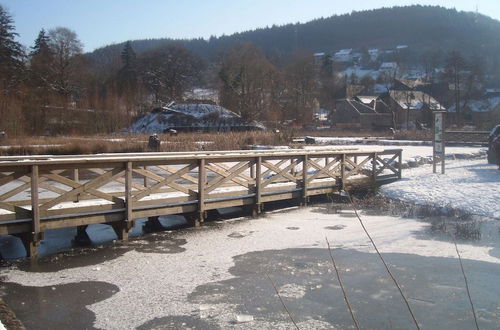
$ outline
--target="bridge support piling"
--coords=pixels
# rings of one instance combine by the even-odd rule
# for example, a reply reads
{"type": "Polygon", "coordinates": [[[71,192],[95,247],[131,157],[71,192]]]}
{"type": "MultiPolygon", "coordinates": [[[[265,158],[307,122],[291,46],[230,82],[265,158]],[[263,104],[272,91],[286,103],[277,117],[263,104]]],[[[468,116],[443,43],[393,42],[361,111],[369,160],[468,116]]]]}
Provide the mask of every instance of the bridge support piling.
{"type": "Polygon", "coordinates": [[[37,234],[33,233],[26,233],[16,234],[15,236],[19,238],[25,248],[26,252],[26,257],[29,258],[37,258],[38,254],[38,253],[37,249],[40,244],[41,240],[43,240],[44,236],[43,232],[41,232],[37,234]]]}
{"type": "Polygon", "coordinates": [[[117,236],[119,240],[124,240],[124,241],[128,240],[130,231],[133,227],[133,222],[131,221],[123,222],[125,221],[121,221],[119,222],[111,223],[111,225],[117,236]]]}
{"type": "Polygon", "coordinates": [[[194,213],[186,214],[185,216],[186,220],[190,226],[197,227],[201,226],[201,224],[205,221],[206,217],[206,212],[192,212],[194,213]]]}
{"type": "Polygon", "coordinates": [[[150,233],[164,230],[166,228],[160,223],[159,218],[159,216],[152,216],[154,217],[149,217],[143,225],[143,231],[147,233],[150,233]]]}
{"type": "Polygon", "coordinates": [[[89,225],[84,225],[80,226],[77,226],[77,232],[73,240],[73,244],[77,246],[86,246],[91,244],[91,240],[86,230],[88,226],[89,225]]]}

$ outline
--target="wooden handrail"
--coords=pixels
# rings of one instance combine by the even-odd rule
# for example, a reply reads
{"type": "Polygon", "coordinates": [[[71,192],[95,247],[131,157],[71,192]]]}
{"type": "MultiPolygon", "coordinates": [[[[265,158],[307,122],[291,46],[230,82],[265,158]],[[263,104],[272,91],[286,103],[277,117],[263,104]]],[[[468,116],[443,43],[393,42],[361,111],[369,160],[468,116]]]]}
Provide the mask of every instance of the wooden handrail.
{"type": "Polygon", "coordinates": [[[112,225],[120,239],[126,239],[135,219],[172,214],[186,214],[196,224],[203,222],[207,211],[219,208],[238,206],[253,206],[255,212],[259,213],[266,202],[291,199],[299,199],[305,204],[310,196],[335,192],[356,185],[370,186],[383,180],[395,180],[401,177],[402,149],[364,151],[314,150],[291,149],[289,150],[237,151],[190,153],[121,154],[113,155],[84,155],[59,157],[54,159],[1,159],[0,164],[0,234],[20,235],[29,253],[36,253],[36,248],[45,230],[50,229],[105,223],[112,225]]]}

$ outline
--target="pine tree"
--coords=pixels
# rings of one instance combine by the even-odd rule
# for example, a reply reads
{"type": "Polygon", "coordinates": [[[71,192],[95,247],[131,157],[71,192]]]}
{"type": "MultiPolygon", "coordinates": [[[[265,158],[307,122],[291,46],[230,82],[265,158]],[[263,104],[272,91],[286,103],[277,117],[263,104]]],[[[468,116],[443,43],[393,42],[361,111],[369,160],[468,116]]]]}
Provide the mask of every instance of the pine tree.
{"type": "Polygon", "coordinates": [[[2,85],[1,88],[5,91],[14,87],[22,74],[24,53],[21,44],[14,40],[18,34],[14,32],[13,20],[4,8],[0,4],[0,81],[2,85]]]}
{"type": "Polygon", "coordinates": [[[132,47],[131,43],[132,42],[128,41],[125,44],[123,51],[122,49],[121,57],[123,64],[123,66],[122,71],[129,72],[134,71],[135,73],[137,61],[136,60],[136,54],[132,47]]]}
{"type": "Polygon", "coordinates": [[[50,50],[49,43],[50,39],[46,34],[45,30],[43,28],[39,33],[37,39],[36,39],[33,47],[31,47],[32,49],[30,56],[34,56],[46,53],[51,51],[50,50]]]}

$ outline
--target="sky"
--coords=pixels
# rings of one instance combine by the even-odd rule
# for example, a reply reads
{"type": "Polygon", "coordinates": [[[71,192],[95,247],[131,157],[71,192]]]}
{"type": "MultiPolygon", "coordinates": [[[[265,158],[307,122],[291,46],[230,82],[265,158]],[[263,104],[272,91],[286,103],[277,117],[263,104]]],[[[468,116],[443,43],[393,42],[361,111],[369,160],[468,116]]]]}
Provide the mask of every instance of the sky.
{"type": "Polygon", "coordinates": [[[416,4],[427,5],[438,5],[459,10],[476,11],[494,18],[500,20],[500,0],[436,0],[430,1],[400,0],[396,1],[384,0],[209,0],[0,0],[0,4],[4,6],[12,17],[21,43],[26,46],[31,46],[39,31],[43,28],[47,30],[60,26],[70,28],[76,32],[86,51],[90,51],[103,46],[128,40],[154,38],[205,38],[249,30],[262,27],[309,21],[316,18],[376,8],[416,4]]]}

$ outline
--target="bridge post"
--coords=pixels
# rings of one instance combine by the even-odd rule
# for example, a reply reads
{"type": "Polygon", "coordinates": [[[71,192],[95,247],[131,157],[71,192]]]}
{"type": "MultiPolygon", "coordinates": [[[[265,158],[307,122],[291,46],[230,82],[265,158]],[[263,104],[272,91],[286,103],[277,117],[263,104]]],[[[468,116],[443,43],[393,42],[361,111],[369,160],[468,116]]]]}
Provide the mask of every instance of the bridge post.
{"type": "Polygon", "coordinates": [[[308,168],[308,156],[306,153],[303,157],[303,161],[302,176],[303,180],[302,185],[303,183],[302,198],[302,205],[307,205],[308,199],[308,184],[307,180],[308,168]]]}
{"type": "MultiPolygon", "coordinates": [[[[78,182],[79,182],[79,172],[78,168],[75,168],[73,171],[73,181],[78,182]]],[[[77,194],[74,199],[73,201],[76,203],[76,202],[80,202],[79,201],[80,194],[77,194]]]]}
{"type": "Polygon", "coordinates": [[[206,174],[205,159],[201,158],[198,162],[199,166],[198,171],[199,169],[198,182],[198,212],[197,217],[195,221],[195,226],[199,226],[205,219],[205,198],[206,174]]]}
{"type": "Polygon", "coordinates": [[[377,158],[377,153],[373,153],[372,170],[372,179],[374,186],[376,182],[376,178],[377,174],[376,172],[377,158]]]}
{"type": "Polygon", "coordinates": [[[37,258],[37,248],[40,244],[40,241],[43,240],[43,233],[41,232],[40,223],[39,196],[39,169],[38,165],[33,165],[31,168],[31,197],[32,229],[31,233],[26,233],[19,236],[21,239],[26,250],[27,257],[31,258],[33,257],[37,258]]]}
{"type": "Polygon", "coordinates": [[[261,175],[261,169],[262,159],[260,156],[256,158],[255,163],[255,208],[254,213],[258,214],[262,213],[263,209],[263,207],[261,197],[262,192],[261,191],[261,184],[262,180],[261,175]]]}
{"type": "Polygon", "coordinates": [[[345,167],[345,160],[346,156],[344,152],[341,156],[341,167],[340,165],[341,173],[341,183],[340,187],[342,191],[343,190],[345,189],[346,176],[345,167]]]}
{"type": "Polygon", "coordinates": [[[128,240],[130,230],[131,230],[134,225],[133,214],[133,205],[131,190],[132,192],[132,175],[133,171],[132,162],[129,161],[125,163],[125,212],[123,220],[111,224],[119,240],[128,240]]]}
{"type": "Polygon", "coordinates": [[[401,148],[398,152],[398,179],[401,179],[402,177],[402,150],[401,148]]]}
{"type": "MultiPolygon", "coordinates": [[[[148,187],[148,178],[149,177],[145,176],[144,175],[143,182],[144,187],[148,187]]],[[[146,172],[147,170],[147,166],[144,166],[143,168],[146,172]]]]}

